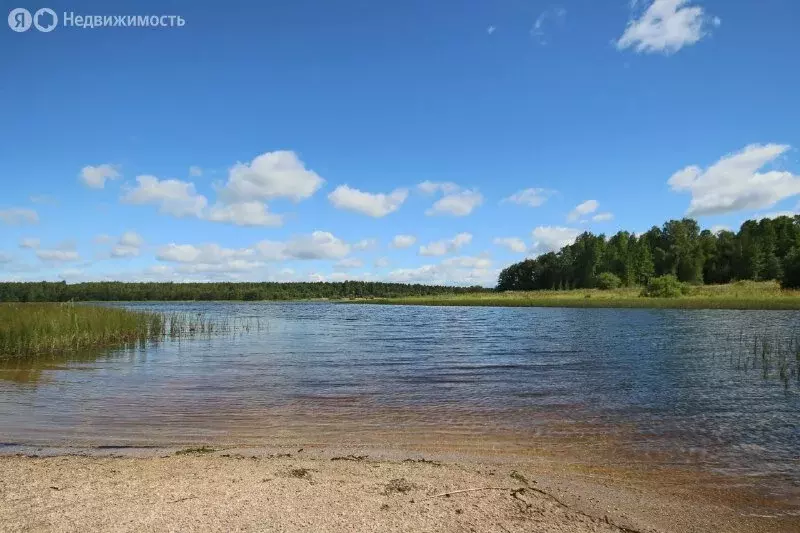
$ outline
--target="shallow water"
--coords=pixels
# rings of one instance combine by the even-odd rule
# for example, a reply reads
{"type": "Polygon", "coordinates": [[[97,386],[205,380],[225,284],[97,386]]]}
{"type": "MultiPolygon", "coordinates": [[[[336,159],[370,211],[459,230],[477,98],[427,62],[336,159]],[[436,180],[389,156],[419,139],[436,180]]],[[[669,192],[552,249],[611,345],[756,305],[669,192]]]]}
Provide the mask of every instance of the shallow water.
{"type": "Polygon", "coordinates": [[[0,443],[59,445],[152,445],[205,442],[268,443],[281,440],[431,442],[510,441],[523,445],[559,440],[581,446],[614,448],[620,457],[736,475],[761,476],[784,487],[800,487],[800,384],[794,375],[786,382],[762,375],[761,367],[743,369],[755,333],[782,343],[800,332],[800,312],[380,306],[318,303],[138,303],[126,307],[207,314],[213,317],[258,318],[262,327],[245,333],[215,335],[79,358],[0,364],[0,443]]]}

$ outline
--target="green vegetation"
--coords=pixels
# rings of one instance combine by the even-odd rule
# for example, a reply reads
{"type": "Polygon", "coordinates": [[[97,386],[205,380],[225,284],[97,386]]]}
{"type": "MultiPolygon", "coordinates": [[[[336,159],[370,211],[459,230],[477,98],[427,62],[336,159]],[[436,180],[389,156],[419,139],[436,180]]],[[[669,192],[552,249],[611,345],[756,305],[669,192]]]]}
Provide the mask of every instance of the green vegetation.
{"type": "Polygon", "coordinates": [[[141,345],[151,342],[159,342],[165,338],[176,339],[202,335],[246,333],[253,329],[261,330],[262,325],[259,318],[241,317],[230,318],[222,317],[211,319],[202,314],[188,313],[172,313],[168,314],[144,311],[134,311],[113,307],[63,303],[0,303],[0,358],[22,358],[40,355],[76,354],[87,351],[141,345]]]}
{"type": "Polygon", "coordinates": [[[697,222],[689,219],[667,221],[661,228],[655,227],[638,236],[622,230],[607,240],[605,236],[584,232],[573,244],[563,247],[560,251],[548,253],[510,266],[501,272],[497,288],[502,291],[560,290],[599,288],[606,273],[615,274],[626,287],[647,286],[652,278],[668,275],[674,276],[677,281],[694,285],[707,284],[726,284],[736,280],[780,280],[784,288],[800,288],[800,214],[793,217],[784,216],[773,219],[749,220],[743,223],[738,232],[701,230],[697,222]]]}
{"type": "Polygon", "coordinates": [[[691,287],[687,284],[680,282],[673,274],[668,274],[662,276],[651,278],[642,292],[642,296],[654,298],[676,298],[691,292],[691,287]]]}
{"type": "Polygon", "coordinates": [[[53,354],[126,345],[160,338],[165,333],[165,321],[163,315],[144,312],[136,312],[123,309],[65,304],[2,304],[0,308],[0,357],[21,357],[45,354],[53,354]]]}
{"type": "Polygon", "coordinates": [[[610,272],[603,272],[598,276],[597,283],[597,288],[601,290],[610,290],[618,288],[622,285],[622,281],[619,277],[614,274],[610,272]]]}
{"type": "Polygon", "coordinates": [[[375,297],[386,298],[410,296],[426,296],[490,291],[482,287],[462,287],[354,281],[332,283],[276,283],[272,282],[256,283],[141,283],[101,282],[70,284],[56,282],[0,283],[0,301],[9,302],[121,301],[151,301],[234,300],[245,301],[361,298],[375,297]]]}
{"type": "Polygon", "coordinates": [[[748,337],[742,334],[736,338],[729,339],[727,344],[719,355],[728,359],[730,364],[738,370],[743,372],[756,371],[765,379],[776,379],[783,383],[785,388],[789,388],[790,383],[800,386],[800,337],[774,337],[767,334],[756,334],[748,337]]]}
{"type": "Polygon", "coordinates": [[[526,291],[515,291],[427,297],[413,297],[386,299],[353,300],[364,303],[445,306],[550,307],[615,308],[667,308],[690,309],[777,309],[800,310],[800,291],[782,289],[776,281],[764,282],[743,281],[724,285],[695,286],[680,284],[680,294],[674,297],[646,297],[640,287],[624,287],[610,290],[590,289],[526,291]]]}

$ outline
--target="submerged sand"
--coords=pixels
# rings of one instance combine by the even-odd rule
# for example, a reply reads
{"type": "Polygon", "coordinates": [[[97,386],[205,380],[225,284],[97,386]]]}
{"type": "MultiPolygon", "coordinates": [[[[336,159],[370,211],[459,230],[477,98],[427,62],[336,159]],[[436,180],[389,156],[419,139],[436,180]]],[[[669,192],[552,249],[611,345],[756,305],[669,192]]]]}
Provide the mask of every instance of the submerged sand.
{"type": "Polygon", "coordinates": [[[121,455],[0,456],[0,528],[4,531],[331,531],[486,532],[691,531],[800,531],[800,518],[782,512],[780,502],[758,502],[762,511],[756,516],[747,510],[753,502],[747,493],[710,488],[694,478],[680,475],[646,476],[601,469],[577,468],[567,463],[533,459],[520,462],[476,460],[451,462],[419,457],[374,458],[354,450],[314,449],[232,449],[187,451],[159,449],[121,455]]]}

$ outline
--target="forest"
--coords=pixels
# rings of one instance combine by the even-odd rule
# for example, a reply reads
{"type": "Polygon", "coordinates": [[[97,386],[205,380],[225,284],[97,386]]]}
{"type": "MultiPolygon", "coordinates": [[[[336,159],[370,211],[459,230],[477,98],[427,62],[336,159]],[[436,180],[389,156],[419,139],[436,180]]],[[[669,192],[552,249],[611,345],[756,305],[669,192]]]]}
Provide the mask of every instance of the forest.
{"type": "Polygon", "coordinates": [[[800,215],[745,221],[737,232],[702,230],[694,219],[671,220],[640,235],[623,230],[610,237],[583,232],[572,245],[512,265],[504,269],[499,276],[497,289],[503,291],[551,290],[601,287],[609,281],[624,286],[644,286],[653,278],[670,275],[687,284],[723,284],[741,280],[779,280],[784,288],[800,288],[800,215]]]}
{"type": "Polygon", "coordinates": [[[0,302],[55,302],[78,301],[181,301],[204,300],[281,300],[363,298],[378,297],[383,298],[442,295],[484,291],[489,290],[482,287],[463,287],[355,281],[338,282],[305,282],[283,283],[271,282],[237,283],[150,283],[94,282],[71,284],[63,282],[0,282],[0,302]]]}

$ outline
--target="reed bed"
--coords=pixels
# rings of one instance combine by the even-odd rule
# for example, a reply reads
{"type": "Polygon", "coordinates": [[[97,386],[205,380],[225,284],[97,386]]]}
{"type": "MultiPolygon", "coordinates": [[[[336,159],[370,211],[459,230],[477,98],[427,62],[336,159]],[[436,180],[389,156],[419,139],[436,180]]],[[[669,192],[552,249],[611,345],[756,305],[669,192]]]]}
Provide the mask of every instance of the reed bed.
{"type": "Polygon", "coordinates": [[[48,355],[70,354],[99,349],[145,346],[149,343],[158,343],[165,339],[177,340],[199,336],[246,333],[252,330],[262,330],[261,320],[256,317],[229,317],[213,318],[202,313],[167,313],[132,310],[116,307],[87,305],[67,303],[51,304],[10,303],[0,305],[0,358],[21,358],[48,355]]]}

